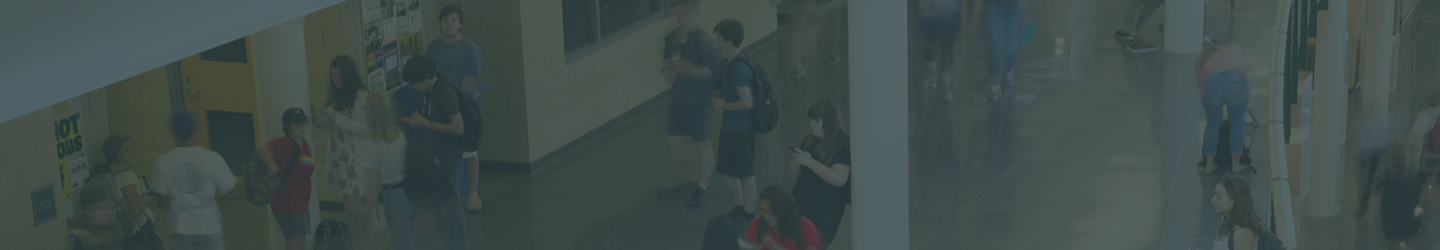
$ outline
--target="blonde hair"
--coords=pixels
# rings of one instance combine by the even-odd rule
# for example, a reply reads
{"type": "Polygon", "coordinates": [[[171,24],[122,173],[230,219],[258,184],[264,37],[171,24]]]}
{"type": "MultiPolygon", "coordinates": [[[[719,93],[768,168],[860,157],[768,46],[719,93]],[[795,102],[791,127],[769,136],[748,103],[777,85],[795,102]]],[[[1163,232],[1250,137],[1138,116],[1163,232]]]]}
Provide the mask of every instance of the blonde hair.
{"type": "Polygon", "coordinates": [[[367,135],[370,140],[382,142],[392,142],[398,138],[397,134],[401,132],[390,102],[384,91],[375,91],[368,94],[366,102],[367,111],[366,113],[367,119],[366,124],[368,128],[367,135]]]}

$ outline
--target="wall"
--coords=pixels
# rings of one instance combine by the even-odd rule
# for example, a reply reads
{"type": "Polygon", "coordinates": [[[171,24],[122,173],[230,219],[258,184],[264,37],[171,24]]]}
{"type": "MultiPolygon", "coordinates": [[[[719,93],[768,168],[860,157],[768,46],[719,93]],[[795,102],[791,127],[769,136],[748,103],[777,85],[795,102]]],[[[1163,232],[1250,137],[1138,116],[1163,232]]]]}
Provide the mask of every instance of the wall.
{"type": "Polygon", "coordinates": [[[61,196],[61,181],[57,174],[59,170],[54,148],[55,140],[53,123],[58,109],[82,109],[81,115],[84,128],[84,150],[92,167],[101,162],[100,145],[109,133],[109,119],[106,109],[106,92],[95,91],[73,98],[80,100],[80,107],[65,107],[68,103],[40,109],[4,122],[0,124],[0,159],[7,159],[0,167],[0,205],[0,214],[7,215],[0,218],[0,242],[5,242],[6,248],[23,249],[60,249],[64,246],[67,233],[65,213],[61,196]],[[54,185],[57,205],[57,218],[35,227],[30,192],[47,185],[54,185]]]}
{"type": "MultiPolygon", "coordinates": [[[[507,12],[520,17],[524,55],[525,93],[529,130],[529,162],[535,161],[666,90],[670,86],[660,77],[662,38],[676,26],[672,19],[667,18],[647,25],[591,53],[573,61],[566,62],[563,46],[562,8],[559,0],[521,1],[519,11],[507,12]]],[[[746,44],[774,32],[776,28],[775,11],[768,1],[713,1],[702,1],[699,28],[709,30],[721,20],[733,18],[741,22],[746,28],[746,44]]]]}

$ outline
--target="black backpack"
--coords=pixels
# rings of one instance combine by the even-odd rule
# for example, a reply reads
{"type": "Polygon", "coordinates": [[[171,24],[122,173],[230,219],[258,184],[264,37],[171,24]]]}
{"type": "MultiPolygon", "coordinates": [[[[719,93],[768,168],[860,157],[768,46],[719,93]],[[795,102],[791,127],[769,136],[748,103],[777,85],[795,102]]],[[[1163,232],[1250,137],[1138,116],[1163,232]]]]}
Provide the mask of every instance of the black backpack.
{"type": "Polygon", "coordinates": [[[755,103],[750,113],[752,117],[753,129],[758,133],[767,133],[773,130],[778,124],[780,117],[780,113],[777,95],[776,95],[766,72],[762,67],[752,62],[745,54],[742,53],[737,56],[737,62],[742,62],[749,66],[754,77],[754,83],[752,87],[752,96],[755,103]]]}
{"type": "MultiPolygon", "coordinates": [[[[1256,250],[1287,250],[1286,245],[1276,236],[1272,233],[1255,231],[1257,238],[1256,242],[1257,246],[1256,250]]],[[[1232,235],[1228,241],[1229,246],[1234,246],[1233,229],[1231,233],[1232,235]]],[[[1237,226],[1237,228],[1241,226],[1237,226]]]]}
{"type": "Polygon", "coordinates": [[[346,250],[353,249],[351,236],[346,225],[342,222],[331,219],[327,219],[320,223],[315,232],[315,250],[346,250]]]}
{"type": "Polygon", "coordinates": [[[406,137],[407,142],[405,165],[405,177],[402,181],[405,187],[406,196],[414,203],[418,205],[433,205],[453,197],[455,191],[449,178],[451,176],[447,168],[440,166],[438,159],[428,146],[423,142],[406,137]]]}
{"type": "Polygon", "coordinates": [[[479,141],[484,135],[484,121],[477,103],[476,105],[474,98],[466,94],[453,84],[446,84],[454,90],[458,97],[459,110],[463,120],[464,132],[458,136],[459,144],[462,150],[466,152],[478,151],[479,141]]]}

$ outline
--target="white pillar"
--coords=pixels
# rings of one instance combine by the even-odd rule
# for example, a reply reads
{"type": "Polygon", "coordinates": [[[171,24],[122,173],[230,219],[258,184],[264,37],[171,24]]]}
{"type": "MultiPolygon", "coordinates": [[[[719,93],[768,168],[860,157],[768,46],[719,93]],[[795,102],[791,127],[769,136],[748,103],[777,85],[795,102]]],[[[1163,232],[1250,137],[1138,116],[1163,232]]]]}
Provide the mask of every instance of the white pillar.
{"type": "Polygon", "coordinates": [[[1311,190],[1308,202],[1308,215],[1315,217],[1332,217],[1339,211],[1340,193],[1340,184],[1342,180],[1346,136],[1347,90],[1345,79],[1346,54],[1348,41],[1347,21],[1348,13],[1348,0],[1330,0],[1328,4],[1329,9],[1320,11],[1318,19],[1317,52],[1314,87],[1312,125],[1312,168],[1310,181],[1311,190]]]}
{"type": "Polygon", "coordinates": [[[1367,9],[1363,56],[1364,56],[1363,80],[1364,88],[1364,108],[1365,116],[1385,121],[1389,120],[1389,107],[1392,78],[1392,62],[1393,34],[1395,30],[1395,10],[1396,0],[1369,0],[1367,9]]]}
{"type": "Polygon", "coordinates": [[[1179,54],[1197,54],[1201,52],[1203,43],[1205,23],[1205,1],[1167,1],[1164,6],[1165,12],[1163,42],[1164,51],[1179,54]]]}
{"type": "Polygon", "coordinates": [[[909,249],[908,117],[907,48],[907,7],[905,1],[883,0],[853,0],[848,4],[850,21],[849,32],[850,77],[851,141],[854,165],[852,169],[853,193],[852,230],[854,249],[909,249]]]}
{"type": "Polygon", "coordinates": [[[1162,109],[1161,130],[1164,135],[1162,157],[1165,162],[1161,174],[1163,205],[1164,214],[1159,249],[1184,249],[1194,246],[1196,242],[1214,237],[1211,229],[1203,226],[1208,221],[1201,218],[1214,213],[1203,207],[1202,198],[1205,188],[1194,170],[1195,153],[1201,150],[1201,139],[1198,134],[1201,109],[1195,77],[1194,63],[1202,49],[1204,29],[1204,1],[1167,1],[1164,6],[1163,59],[1163,79],[1158,106],[1162,109]]]}
{"type": "MultiPolygon", "coordinates": [[[[257,105],[258,135],[265,141],[284,136],[280,118],[285,110],[294,107],[305,109],[308,116],[310,104],[308,76],[305,49],[304,16],[294,20],[283,23],[252,35],[251,42],[257,105]]],[[[318,185],[312,185],[310,206],[311,232],[319,223],[320,217],[318,199],[318,185]]],[[[272,249],[283,249],[284,239],[274,218],[271,214],[269,220],[270,241],[272,249]]],[[[307,240],[307,248],[313,245],[313,235],[308,235],[307,240]]],[[[311,180],[314,184],[316,179],[312,174],[311,180]]]]}

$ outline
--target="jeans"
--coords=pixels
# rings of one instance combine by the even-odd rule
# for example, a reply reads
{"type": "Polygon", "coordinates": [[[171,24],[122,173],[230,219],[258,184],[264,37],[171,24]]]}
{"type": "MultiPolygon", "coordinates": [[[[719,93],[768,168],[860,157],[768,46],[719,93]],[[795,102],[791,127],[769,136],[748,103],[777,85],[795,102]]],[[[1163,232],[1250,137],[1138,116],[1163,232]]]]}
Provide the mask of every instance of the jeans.
{"type": "MultiPolygon", "coordinates": [[[[466,212],[463,206],[465,205],[459,202],[466,194],[457,191],[454,198],[441,202],[437,206],[433,208],[436,224],[441,234],[447,234],[442,236],[445,239],[443,249],[469,249],[468,230],[467,225],[466,212]]],[[[452,183],[456,186],[457,190],[468,190],[468,178],[463,175],[465,169],[464,160],[462,159],[454,166],[459,166],[457,173],[457,177],[452,179],[452,183]]]]}
{"type": "Polygon", "coordinates": [[[200,235],[194,235],[176,234],[172,235],[173,250],[225,250],[223,233],[220,234],[200,235]]]}
{"type": "Polygon", "coordinates": [[[384,203],[386,221],[392,238],[392,249],[401,250],[410,250],[416,248],[416,239],[415,226],[416,216],[414,212],[415,208],[409,200],[404,187],[400,187],[392,190],[383,190],[382,196],[384,203]]]}
{"type": "Polygon", "coordinates": [[[1248,82],[1235,70],[1223,70],[1212,74],[1205,79],[1204,86],[1204,93],[1201,98],[1207,120],[1204,132],[1203,153],[1206,157],[1214,157],[1217,153],[1219,134],[1222,118],[1222,106],[1228,112],[1230,132],[1228,139],[1229,147],[1232,157],[1237,157],[1243,153],[1244,133],[1245,129],[1244,118],[1250,96],[1248,82]]]}
{"type": "Polygon", "coordinates": [[[1013,72],[1016,65],[1021,34],[1021,10],[1018,5],[986,5],[985,10],[985,22],[989,55],[990,76],[996,80],[992,84],[999,84],[999,79],[1009,72],[1013,72]]]}
{"type": "Polygon", "coordinates": [[[458,167],[456,171],[455,178],[455,182],[456,194],[460,197],[464,197],[469,194],[470,189],[469,187],[468,168],[466,165],[466,159],[461,158],[458,163],[458,167]]]}

